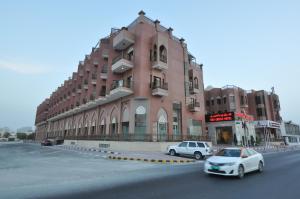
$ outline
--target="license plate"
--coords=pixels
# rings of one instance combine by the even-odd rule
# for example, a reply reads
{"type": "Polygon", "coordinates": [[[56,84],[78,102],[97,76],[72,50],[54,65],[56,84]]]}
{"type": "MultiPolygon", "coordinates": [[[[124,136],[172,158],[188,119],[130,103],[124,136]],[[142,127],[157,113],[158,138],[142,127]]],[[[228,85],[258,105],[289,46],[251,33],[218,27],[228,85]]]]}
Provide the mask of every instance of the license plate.
{"type": "Polygon", "coordinates": [[[219,170],[220,169],[219,166],[211,166],[211,169],[214,170],[219,170]]]}

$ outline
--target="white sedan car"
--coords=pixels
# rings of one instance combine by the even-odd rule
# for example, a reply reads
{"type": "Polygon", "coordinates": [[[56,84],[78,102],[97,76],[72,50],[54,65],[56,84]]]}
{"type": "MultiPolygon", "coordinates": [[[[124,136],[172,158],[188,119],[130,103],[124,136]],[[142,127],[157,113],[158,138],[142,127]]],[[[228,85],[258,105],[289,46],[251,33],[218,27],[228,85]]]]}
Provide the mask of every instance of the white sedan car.
{"type": "Polygon", "coordinates": [[[259,153],[252,149],[246,148],[224,148],[217,153],[213,156],[207,159],[204,165],[204,172],[208,174],[212,174],[228,176],[238,176],[239,178],[243,178],[245,173],[256,171],[262,172],[264,165],[264,160],[263,155],[259,153]]]}

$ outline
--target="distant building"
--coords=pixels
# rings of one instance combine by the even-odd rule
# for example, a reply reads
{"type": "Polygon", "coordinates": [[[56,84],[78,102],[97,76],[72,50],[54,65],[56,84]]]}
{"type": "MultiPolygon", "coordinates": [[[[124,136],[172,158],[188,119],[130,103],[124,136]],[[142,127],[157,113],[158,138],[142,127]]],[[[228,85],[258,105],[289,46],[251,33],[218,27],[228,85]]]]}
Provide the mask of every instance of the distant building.
{"type": "Polygon", "coordinates": [[[275,140],[281,137],[280,127],[282,120],[280,113],[280,109],[281,111],[279,97],[274,91],[269,92],[262,90],[256,91],[252,90],[247,93],[249,108],[249,114],[253,115],[255,119],[255,123],[256,133],[257,137],[261,140],[264,140],[266,134],[270,136],[269,140],[275,140]]]}
{"type": "Polygon", "coordinates": [[[281,134],[284,138],[285,139],[285,143],[291,145],[296,144],[300,144],[300,129],[299,125],[294,123],[291,121],[285,121],[283,127],[282,131],[281,129],[281,134]]]}
{"type": "Polygon", "coordinates": [[[278,95],[273,92],[275,91],[269,92],[263,90],[257,91],[253,90],[247,91],[239,87],[231,85],[220,88],[216,88],[210,87],[205,90],[205,98],[206,112],[209,117],[213,116],[218,117],[218,113],[220,115],[231,113],[235,116],[232,121],[225,121],[211,122],[207,123],[209,134],[214,139],[214,142],[221,144],[227,144],[236,143],[241,144],[265,141],[267,137],[269,141],[273,141],[281,137],[280,128],[281,122],[282,120],[280,114],[280,104],[278,95]],[[236,117],[241,116],[243,117],[236,117]]]}
{"type": "Polygon", "coordinates": [[[220,88],[216,88],[210,87],[205,90],[206,119],[208,132],[214,144],[246,145],[253,145],[256,141],[255,129],[253,116],[249,115],[247,95],[247,91],[243,89],[236,86],[231,85],[220,88]]]}
{"type": "Polygon", "coordinates": [[[4,127],[0,128],[0,133],[2,134],[6,132],[11,132],[11,130],[7,127],[4,127]]]}

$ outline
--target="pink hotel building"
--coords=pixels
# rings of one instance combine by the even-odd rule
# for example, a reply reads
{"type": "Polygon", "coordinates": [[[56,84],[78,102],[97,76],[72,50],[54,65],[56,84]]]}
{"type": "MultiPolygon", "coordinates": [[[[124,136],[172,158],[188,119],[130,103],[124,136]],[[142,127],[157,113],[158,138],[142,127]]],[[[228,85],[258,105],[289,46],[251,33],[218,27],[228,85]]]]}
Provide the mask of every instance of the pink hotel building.
{"type": "Polygon", "coordinates": [[[189,53],[184,39],[179,39],[172,34],[173,29],[162,26],[158,20],[154,21],[145,16],[145,12],[141,11],[138,17],[129,25],[120,29],[112,29],[110,35],[101,39],[89,55],[85,56],[84,60],[79,62],[77,71],[59,87],[43,102],[38,106],[36,116],[36,140],[46,139],[85,140],[130,141],[176,141],[184,139],[202,139],[206,138],[203,74],[202,65],[197,64],[193,55],[189,53]]]}

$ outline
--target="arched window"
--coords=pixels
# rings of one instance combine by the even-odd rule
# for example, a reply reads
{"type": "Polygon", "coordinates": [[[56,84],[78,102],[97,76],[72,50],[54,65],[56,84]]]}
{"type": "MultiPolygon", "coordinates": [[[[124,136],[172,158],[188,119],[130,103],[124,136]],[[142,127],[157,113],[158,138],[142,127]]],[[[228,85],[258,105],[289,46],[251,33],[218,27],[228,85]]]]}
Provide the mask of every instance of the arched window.
{"type": "MultiPolygon", "coordinates": [[[[146,120],[146,108],[143,106],[139,106],[136,108],[135,115],[135,134],[137,134],[137,136],[146,134],[146,129],[147,125],[146,120]]],[[[143,137],[140,137],[140,139],[143,139],[143,137]]]]}
{"type": "Polygon", "coordinates": [[[158,141],[165,141],[167,138],[167,132],[168,120],[166,111],[162,108],[158,111],[157,118],[158,127],[157,132],[157,137],[158,141]]]}
{"type": "Polygon", "coordinates": [[[129,113],[128,108],[126,108],[123,110],[122,119],[122,133],[125,139],[128,137],[126,137],[129,133],[129,113]]]}
{"type": "Polygon", "coordinates": [[[111,130],[110,128],[111,132],[111,135],[113,135],[117,134],[117,124],[118,126],[116,117],[113,117],[111,120],[111,130]]]}
{"type": "Polygon", "coordinates": [[[116,108],[112,108],[114,109],[112,110],[110,118],[111,118],[110,123],[110,135],[112,136],[117,135],[118,131],[118,119],[117,117],[118,113],[116,108]]]}
{"type": "Polygon", "coordinates": [[[194,88],[199,89],[198,77],[197,79],[197,77],[194,77],[194,88]]]}
{"type": "Polygon", "coordinates": [[[159,53],[160,61],[165,62],[163,63],[167,63],[167,50],[164,45],[161,45],[159,49],[159,53]]]}
{"type": "Polygon", "coordinates": [[[154,45],[153,50],[153,60],[151,61],[157,61],[157,45],[154,45]]]}
{"type": "Polygon", "coordinates": [[[106,114],[105,110],[103,110],[100,115],[99,120],[99,133],[102,137],[103,136],[106,134],[106,114]]]}

